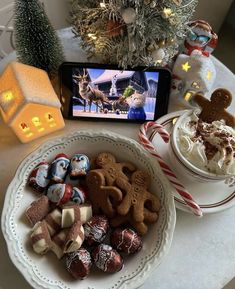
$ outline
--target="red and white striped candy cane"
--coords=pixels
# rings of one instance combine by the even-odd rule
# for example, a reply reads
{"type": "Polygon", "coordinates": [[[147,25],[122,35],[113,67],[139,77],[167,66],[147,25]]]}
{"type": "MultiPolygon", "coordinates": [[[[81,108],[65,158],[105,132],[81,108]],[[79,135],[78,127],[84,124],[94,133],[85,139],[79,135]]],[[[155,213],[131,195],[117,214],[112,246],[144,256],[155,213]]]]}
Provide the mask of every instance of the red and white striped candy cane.
{"type": "Polygon", "coordinates": [[[196,202],[186,189],[179,181],[174,173],[171,169],[164,161],[161,156],[157,153],[156,149],[150,141],[147,136],[147,133],[150,128],[158,132],[162,138],[166,143],[169,142],[170,137],[169,133],[165,130],[163,126],[154,122],[147,122],[141,126],[139,134],[139,141],[150,154],[157,158],[158,161],[161,168],[168,179],[175,189],[180,195],[189,208],[191,209],[194,214],[201,217],[202,215],[202,211],[198,204],[196,202]]]}

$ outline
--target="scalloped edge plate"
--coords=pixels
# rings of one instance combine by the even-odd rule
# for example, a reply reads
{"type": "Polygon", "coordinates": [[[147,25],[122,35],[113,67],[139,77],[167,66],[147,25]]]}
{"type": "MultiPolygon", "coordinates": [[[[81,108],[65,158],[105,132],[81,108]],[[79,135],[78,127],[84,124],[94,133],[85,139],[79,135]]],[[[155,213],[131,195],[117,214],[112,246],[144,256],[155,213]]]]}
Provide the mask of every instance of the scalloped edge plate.
{"type": "Polygon", "coordinates": [[[101,131],[97,132],[90,130],[72,133],[64,137],[52,140],[41,146],[24,159],[18,168],[16,174],[7,190],[2,215],[1,223],[2,229],[7,245],[9,254],[12,261],[28,282],[32,286],[37,289],[41,288],[54,289],[113,289],[136,288],[142,285],[152,271],[158,266],[169,250],[171,245],[175,226],[176,217],[174,201],[171,187],[168,181],[163,174],[157,162],[151,159],[150,155],[135,141],[120,135],[112,133],[108,131],[101,131]],[[86,279],[82,281],[72,281],[65,269],[52,253],[47,256],[40,257],[33,253],[27,241],[27,234],[30,230],[30,228],[23,219],[24,212],[26,208],[36,197],[26,186],[28,176],[33,167],[41,160],[51,161],[56,154],[60,152],[64,152],[70,155],[78,151],[89,153],[91,156],[101,151],[99,147],[116,155],[120,161],[131,161],[135,163],[137,167],[147,170],[151,176],[151,183],[150,192],[157,187],[157,193],[161,201],[162,207],[159,214],[159,218],[157,222],[149,227],[149,233],[144,237],[143,248],[138,254],[132,256],[125,261],[125,268],[116,274],[108,275],[99,272],[95,272],[86,279]]]}

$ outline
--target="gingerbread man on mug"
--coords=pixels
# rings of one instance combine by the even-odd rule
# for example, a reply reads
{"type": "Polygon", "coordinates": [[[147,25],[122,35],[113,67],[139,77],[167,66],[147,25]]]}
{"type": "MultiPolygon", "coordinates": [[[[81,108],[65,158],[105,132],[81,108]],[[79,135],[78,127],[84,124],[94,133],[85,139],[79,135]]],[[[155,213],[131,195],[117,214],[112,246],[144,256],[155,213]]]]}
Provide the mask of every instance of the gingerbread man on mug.
{"type": "Polygon", "coordinates": [[[222,88],[219,88],[214,91],[211,96],[210,100],[207,99],[203,96],[199,94],[196,94],[194,98],[195,102],[202,108],[202,110],[199,116],[200,119],[206,122],[210,123],[217,120],[219,121],[223,119],[228,126],[235,127],[235,119],[233,115],[226,111],[226,110],[230,105],[232,101],[232,97],[231,93],[227,90],[222,88]]]}

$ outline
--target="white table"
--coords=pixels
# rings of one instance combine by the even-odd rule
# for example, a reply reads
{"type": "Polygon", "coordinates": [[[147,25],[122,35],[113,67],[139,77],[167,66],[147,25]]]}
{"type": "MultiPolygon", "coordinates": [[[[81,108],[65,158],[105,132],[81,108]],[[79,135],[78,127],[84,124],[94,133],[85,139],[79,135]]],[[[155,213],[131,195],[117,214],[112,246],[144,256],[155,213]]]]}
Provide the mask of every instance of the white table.
{"type": "MultiPolygon", "coordinates": [[[[192,215],[177,210],[177,221],[172,246],[167,256],[162,263],[140,289],[148,289],[152,288],[163,289],[220,289],[235,276],[235,207],[234,207],[217,214],[205,215],[202,219],[198,219],[192,215]]],[[[140,125],[135,124],[126,124],[102,122],[66,121],[66,128],[28,144],[21,144],[10,129],[0,119],[0,211],[2,211],[4,200],[4,195],[9,184],[14,175],[16,169],[24,157],[34,150],[41,144],[52,138],[56,137],[75,130],[92,128],[97,130],[101,128],[108,129],[132,138],[137,139],[137,133],[140,125]]],[[[12,289],[21,288],[27,289],[31,288],[11,262],[8,255],[6,245],[1,231],[0,233],[0,289],[12,289]]],[[[65,29],[59,32],[65,49],[67,61],[86,61],[86,56],[78,47],[76,39],[71,40],[71,29],[65,29]]],[[[218,73],[215,87],[224,87],[228,89],[235,95],[235,75],[217,60],[213,57],[218,73]]],[[[15,59],[15,54],[13,53],[0,62],[0,73],[9,61],[15,59]]],[[[169,111],[181,109],[177,99],[170,99],[169,111]]],[[[235,114],[235,98],[229,110],[235,114]]]]}

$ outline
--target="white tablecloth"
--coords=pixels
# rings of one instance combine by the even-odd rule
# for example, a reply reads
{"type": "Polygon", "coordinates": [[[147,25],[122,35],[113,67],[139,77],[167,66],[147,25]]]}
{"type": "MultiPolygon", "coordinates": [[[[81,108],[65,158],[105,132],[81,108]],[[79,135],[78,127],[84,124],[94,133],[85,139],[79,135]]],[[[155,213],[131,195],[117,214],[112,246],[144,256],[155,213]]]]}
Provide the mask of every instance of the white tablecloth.
{"type": "MultiPolygon", "coordinates": [[[[206,215],[201,219],[198,219],[192,215],[177,210],[177,221],[172,246],[167,256],[162,263],[152,274],[140,289],[148,289],[152,288],[163,289],[220,289],[235,276],[235,206],[225,211],[216,214],[206,215]]],[[[2,210],[4,199],[4,195],[8,185],[13,177],[15,171],[22,159],[41,144],[50,139],[56,136],[60,136],[67,132],[80,129],[89,128],[97,129],[104,128],[127,136],[136,139],[139,126],[136,124],[127,124],[100,122],[66,121],[66,128],[51,135],[47,136],[28,144],[20,144],[11,130],[0,119],[0,210],[2,210]]],[[[26,282],[11,262],[8,255],[5,242],[2,233],[0,233],[0,288],[7,289],[11,289],[22,288],[27,289],[32,288],[26,282]]],[[[59,32],[65,51],[67,61],[77,61],[86,62],[86,56],[84,52],[78,47],[77,40],[72,38],[71,30],[68,28],[59,32]]],[[[215,87],[224,87],[228,89],[235,95],[235,78],[232,72],[230,71],[221,63],[217,59],[213,58],[217,71],[217,78],[215,87]]],[[[0,62],[0,73],[7,63],[15,58],[15,54],[13,53],[0,62]]],[[[170,104],[169,111],[173,111],[180,108],[177,99],[171,99],[170,104]]],[[[235,114],[235,99],[233,99],[233,103],[229,110],[235,114]]]]}

